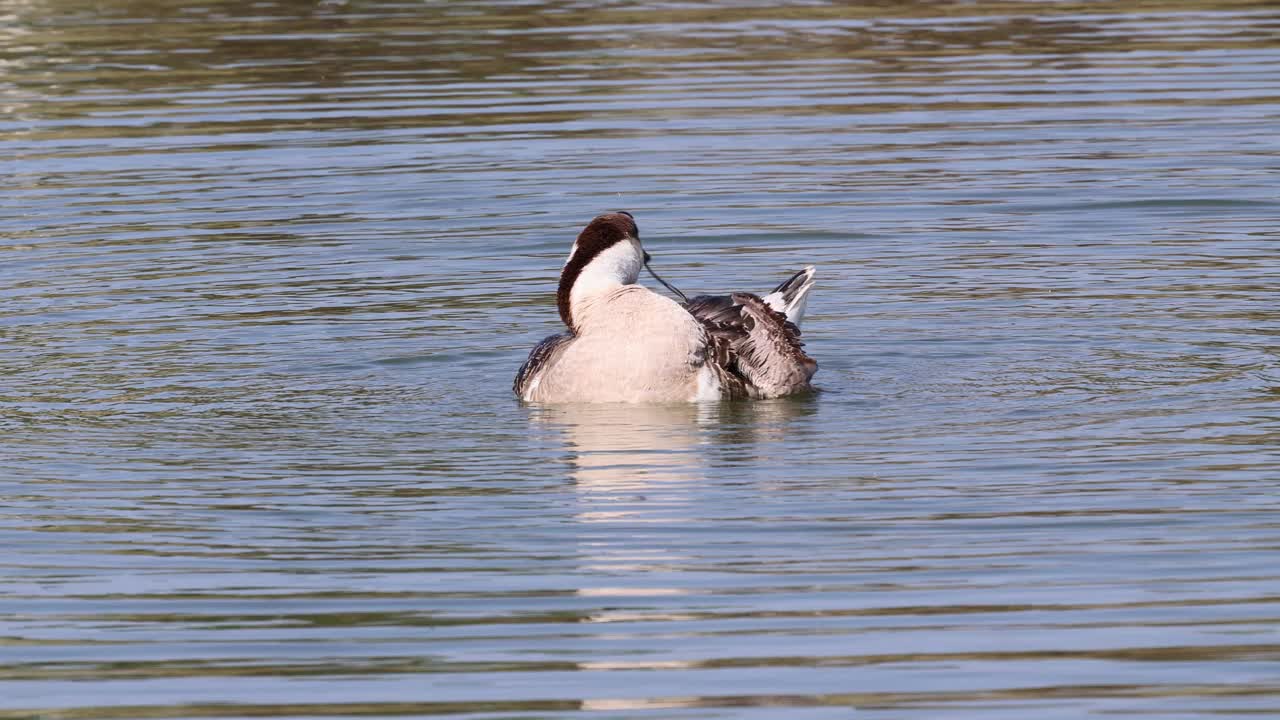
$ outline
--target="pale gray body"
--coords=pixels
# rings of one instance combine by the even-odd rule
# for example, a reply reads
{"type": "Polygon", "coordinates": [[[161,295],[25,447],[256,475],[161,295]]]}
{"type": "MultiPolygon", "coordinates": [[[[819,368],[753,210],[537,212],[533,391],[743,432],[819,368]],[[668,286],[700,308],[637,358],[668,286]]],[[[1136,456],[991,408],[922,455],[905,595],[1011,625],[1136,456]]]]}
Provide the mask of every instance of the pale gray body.
{"type": "Polygon", "coordinates": [[[683,305],[635,283],[646,259],[633,218],[628,212],[597,216],[578,238],[562,273],[557,302],[569,332],[549,337],[535,347],[518,373],[512,389],[523,401],[551,403],[608,402],[699,402],[739,397],[768,398],[809,391],[816,363],[803,352],[799,328],[815,270],[808,266],[762,298],[748,293],[695,297],[683,305]]]}
{"type": "Polygon", "coordinates": [[[622,285],[575,310],[577,333],[555,336],[556,347],[517,390],[523,400],[535,402],[686,402],[719,397],[719,389],[713,386],[715,379],[707,370],[708,335],[702,324],[678,303],[638,285],[622,285]]]}

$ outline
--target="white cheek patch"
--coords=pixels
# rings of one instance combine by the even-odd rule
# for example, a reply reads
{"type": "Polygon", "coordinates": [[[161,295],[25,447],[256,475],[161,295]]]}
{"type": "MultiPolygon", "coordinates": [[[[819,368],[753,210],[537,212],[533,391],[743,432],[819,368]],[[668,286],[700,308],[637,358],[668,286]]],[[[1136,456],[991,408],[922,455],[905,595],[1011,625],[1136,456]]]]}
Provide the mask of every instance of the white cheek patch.
{"type": "Polygon", "coordinates": [[[590,260],[577,277],[572,287],[571,296],[573,302],[614,289],[622,285],[633,284],[637,281],[643,262],[640,251],[633,242],[619,242],[601,252],[590,260]]]}

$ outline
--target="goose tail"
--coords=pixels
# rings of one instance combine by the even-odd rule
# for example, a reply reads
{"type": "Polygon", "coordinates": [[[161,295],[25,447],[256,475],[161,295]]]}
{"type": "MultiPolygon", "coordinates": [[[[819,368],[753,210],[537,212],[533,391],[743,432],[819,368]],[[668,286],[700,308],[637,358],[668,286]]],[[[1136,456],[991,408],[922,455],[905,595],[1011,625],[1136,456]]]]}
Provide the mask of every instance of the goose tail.
{"type": "Polygon", "coordinates": [[[786,319],[798,327],[801,323],[807,307],[807,301],[809,293],[813,286],[816,269],[812,266],[806,266],[779,285],[761,299],[772,309],[785,315],[786,319]]]}

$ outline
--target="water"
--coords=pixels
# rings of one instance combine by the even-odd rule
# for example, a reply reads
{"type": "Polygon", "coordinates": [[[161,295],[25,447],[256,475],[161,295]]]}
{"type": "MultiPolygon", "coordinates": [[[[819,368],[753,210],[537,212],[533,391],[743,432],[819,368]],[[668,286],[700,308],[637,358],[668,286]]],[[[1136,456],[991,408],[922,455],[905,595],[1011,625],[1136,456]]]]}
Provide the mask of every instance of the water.
{"type": "Polygon", "coordinates": [[[1071,718],[1119,714],[1175,718],[1280,715],[1280,311],[1276,311],[1280,15],[1250,2],[792,4],[687,2],[13,2],[0,7],[0,491],[0,718],[102,718],[403,716],[665,718],[1071,718]],[[804,332],[823,392],[811,398],[705,408],[524,408],[509,395],[509,381],[531,345],[556,329],[554,278],[577,231],[598,211],[633,211],[660,273],[687,292],[763,291],[805,263],[820,269],[804,332]]]}

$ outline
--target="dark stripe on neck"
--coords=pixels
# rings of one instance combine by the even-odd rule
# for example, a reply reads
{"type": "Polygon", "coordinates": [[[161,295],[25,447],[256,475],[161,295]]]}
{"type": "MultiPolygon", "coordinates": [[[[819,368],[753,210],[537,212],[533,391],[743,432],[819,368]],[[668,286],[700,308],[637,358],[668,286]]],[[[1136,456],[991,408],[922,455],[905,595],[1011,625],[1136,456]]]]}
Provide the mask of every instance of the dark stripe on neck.
{"type": "Polygon", "coordinates": [[[570,330],[576,332],[571,310],[571,293],[574,285],[587,265],[607,249],[620,242],[626,241],[628,237],[639,238],[638,229],[630,213],[618,212],[601,215],[593,219],[577,238],[576,250],[562,271],[557,292],[557,305],[561,319],[570,330]]]}
{"type": "Polygon", "coordinates": [[[557,303],[560,316],[565,325],[572,331],[577,331],[573,322],[570,303],[572,287],[591,258],[583,258],[584,254],[580,248],[562,271],[557,293],[557,303]]]}

